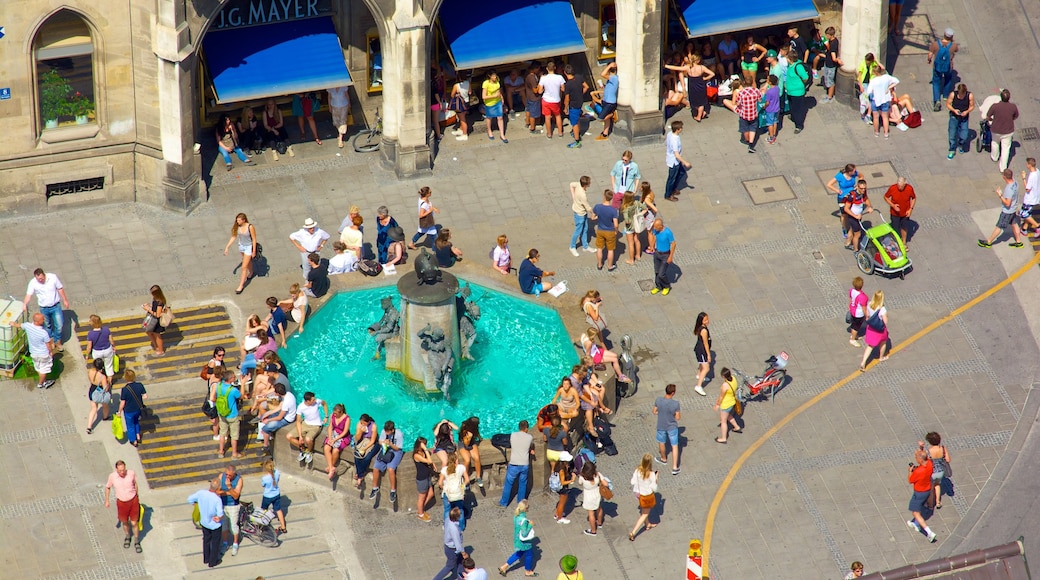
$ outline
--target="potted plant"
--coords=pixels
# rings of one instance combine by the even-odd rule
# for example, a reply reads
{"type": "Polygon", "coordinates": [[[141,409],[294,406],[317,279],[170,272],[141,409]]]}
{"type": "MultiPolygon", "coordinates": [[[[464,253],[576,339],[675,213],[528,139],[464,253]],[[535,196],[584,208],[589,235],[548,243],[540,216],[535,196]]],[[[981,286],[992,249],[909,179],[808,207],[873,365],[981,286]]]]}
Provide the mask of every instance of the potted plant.
{"type": "Polygon", "coordinates": [[[52,69],[40,77],[40,109],[46,128],[56,128],[60,116],[66,113],[68,102],[68,96],[71,91],[71,84],[56,71],[52,69]]]}
{"type": "Polygon", "coordinates": [[[94,111],[94,105],[92,101],[77,91],[70,100],[70,113],[76,118],[76,124],[86,124],[90,113],[94,111]]]}

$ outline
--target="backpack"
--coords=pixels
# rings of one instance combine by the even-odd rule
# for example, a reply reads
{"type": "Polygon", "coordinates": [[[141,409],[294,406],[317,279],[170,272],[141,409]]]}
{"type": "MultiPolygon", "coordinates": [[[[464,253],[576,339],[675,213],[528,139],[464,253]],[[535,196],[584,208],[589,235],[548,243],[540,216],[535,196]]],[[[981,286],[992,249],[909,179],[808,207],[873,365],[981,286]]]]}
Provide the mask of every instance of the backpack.
{"type": "Polygon", "coordinates": [[[907,116],[902,122],[911,128],[917,128],[921,126],[922,122],[922,116],[920,111],[915,111],[907,115],[907,116]]]}
{"type": "Polygon", "coordinates": [[[548,481],[549,490],[554,493],[558,493],[563,490],[563,486],[558,471],[554,471],[554,472],[550,474],[548,481]]]}
{"type": "Polygon", "coordinates": [[[611,200],[611,206],[615,209],[620,209],[623,200],[624,192],[615,192],[611,200]]]}
{"type": "Polygon", "coordinates": [[[945,45],[940,39],[938,42],[939,47],[934,60],[934,71],[941,73],[946,73],[951,70],[952,52],[951,54],[952,41],[945,45]]]}
{"type": "Polygon", "coordinates": [[[358,270],[363,274],[367,276],[377,276],[383,271],[382,265],[376,260],[366,259],[358,262],[358,270]]]}
{"type": "Polygon", "coordinates": [[[580,474],[586,462],[596,463],[596,458],[594,453],[589,448],[581,448],[575,455],[573,460],[574,468],[574,472],[580,474]]]}
{"type": "Polygon", "coordinates": [[[229,393],[232,386],[222,382],[220,386],[223,387],[228,387],[222,392],[218,389],[215,405],[218,415],[225,418],[231,414],[231,409],[229,399],[229,393]]]}
{"type": "Polygon", "coordinates": [[[806,73],[806,78],[803,82],[806,91],[807,93],[813,84],[813,77],[806,68],[805,64],[799,60],[795,65],[796,67],[800,67],[802,71],[806,73]]]}
{"type": "Polygon", "coordinates": [[[284,155],[288,150],[288,144],[284,141],[280,140],[275,142],[275,149],[280,155],[284,155]]]}
{"type": "Polygon", "coordinates": [[[454,474],[445,474],[445,485],[443,490],[449,501],[457,501],[464,498],[463,479],[457,472],[454,474]]]}

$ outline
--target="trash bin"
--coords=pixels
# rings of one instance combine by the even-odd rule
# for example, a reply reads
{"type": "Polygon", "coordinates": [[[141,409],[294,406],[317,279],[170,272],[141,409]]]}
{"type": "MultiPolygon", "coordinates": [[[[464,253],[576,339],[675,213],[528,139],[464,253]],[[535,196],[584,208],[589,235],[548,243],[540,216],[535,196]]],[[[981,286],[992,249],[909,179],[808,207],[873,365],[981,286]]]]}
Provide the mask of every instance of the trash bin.
{"type": "Polygon", "coordinates": [[[12,326],[12,323],[23,323],[27,321],[26,311],[22,302],[11,298],[6,299],[0,299],[0,376],[13,377],[18,366],[22,361],[27,348],[27,340],[23,329],[12,326]]]}

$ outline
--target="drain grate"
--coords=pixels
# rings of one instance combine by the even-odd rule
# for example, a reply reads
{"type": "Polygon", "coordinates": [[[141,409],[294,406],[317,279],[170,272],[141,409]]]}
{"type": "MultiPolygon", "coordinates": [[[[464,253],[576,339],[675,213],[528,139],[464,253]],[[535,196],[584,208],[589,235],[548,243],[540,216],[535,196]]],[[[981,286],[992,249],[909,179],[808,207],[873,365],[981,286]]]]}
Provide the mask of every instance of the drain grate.
{"type": "Polygon", "coordinates": [[[755,205],[759,205],[783,201],[797,199],[795,194],[783,176],[772,177],[754,180],[744,181],[743,184],[747,192],[755,205]]]}
{"type": "Polygon", "coordinates": [[[1040,139],[1040,133],[1036,127],[1029,127],[1018,130],[1018,134],[1019,138],[1024,141],[1031,141],[1040,139]]]}

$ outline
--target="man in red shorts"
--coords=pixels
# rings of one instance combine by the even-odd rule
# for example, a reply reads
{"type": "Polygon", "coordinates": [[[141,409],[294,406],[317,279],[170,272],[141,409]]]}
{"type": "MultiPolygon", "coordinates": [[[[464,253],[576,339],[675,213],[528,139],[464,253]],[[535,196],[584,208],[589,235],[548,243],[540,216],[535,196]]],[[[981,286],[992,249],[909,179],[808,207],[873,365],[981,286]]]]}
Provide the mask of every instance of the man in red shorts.
{"type": "Polygon", "coordinates": [[[555,119],[560,136],[564,135],[562,123],[562,111],[561,107],[562,95],[565,79],[555,72],[555,65],[552,61],[546,65],[547,74],[540,78],[537,91],[542,97],[542,114],[545,119],[545,125],[547,138],[551,139],[553,134],[552,120],[555,119]]]}
{"type": "Polygon", "coordinates": [[[124,548],[129,548],[132,541],[136,552],[141,554],[142,550],[138,535],[138,522],[141,508],[140,507],[136,477],[133,471],[127,469],[124,461],[120,460],[115,463],[115,471],[109,475],[105,489],[105,508],[110,507],[110,491],[114,486],[116,499],[118,519],[126,533],[124,544],[124,548]]]}

